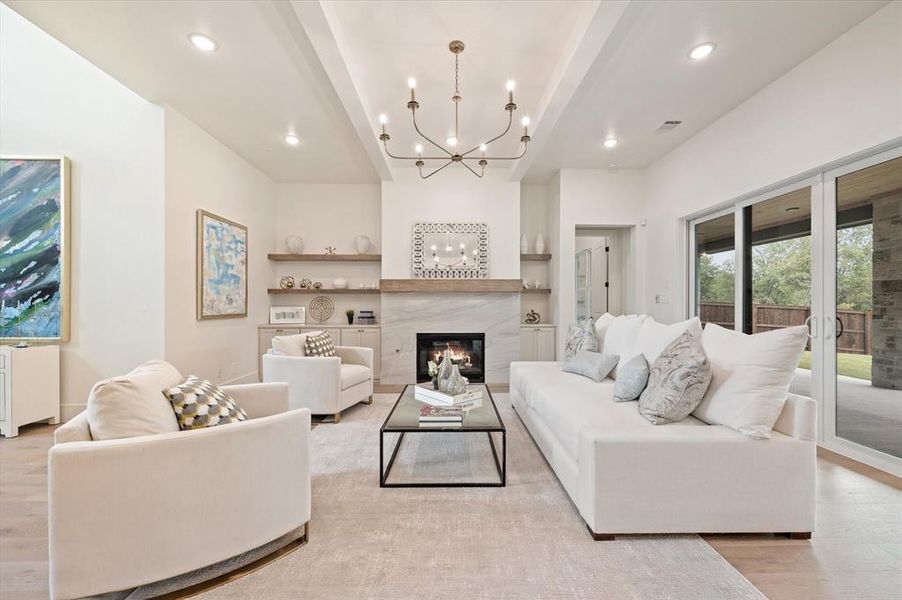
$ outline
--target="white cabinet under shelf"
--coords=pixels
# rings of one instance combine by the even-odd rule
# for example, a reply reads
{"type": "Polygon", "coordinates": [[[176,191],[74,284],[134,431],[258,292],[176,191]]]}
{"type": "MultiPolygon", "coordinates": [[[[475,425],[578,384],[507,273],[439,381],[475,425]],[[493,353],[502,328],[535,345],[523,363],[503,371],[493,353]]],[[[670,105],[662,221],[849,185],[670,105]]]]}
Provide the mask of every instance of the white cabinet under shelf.
{"type": "Polygon", "coordinates": [[[521,339],[521,351],[520,360],[527,361],[555,361],[555,326],[551,325],[521,325],[520,335],[521,339]]]}
{"type": "Polygon", "coordinates": [[[60,415],[60,354],[58,345],[44,345],[19,348],[8,346],[0,346],[0,434],[6,437],[13,437],[17,435],[19,426],[45,420],[52,424],[58,423],[60,415]]]}

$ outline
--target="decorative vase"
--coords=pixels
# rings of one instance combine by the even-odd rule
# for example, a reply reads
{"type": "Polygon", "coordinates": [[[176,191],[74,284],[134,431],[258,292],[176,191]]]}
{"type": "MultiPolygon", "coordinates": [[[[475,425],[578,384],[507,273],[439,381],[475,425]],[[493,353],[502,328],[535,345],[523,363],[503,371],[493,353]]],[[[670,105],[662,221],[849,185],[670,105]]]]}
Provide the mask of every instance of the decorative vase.
{"type": "Polygon", "coordinates": [[[352,315],[346,315],[347,319],[348,325],[352,325],[353,323],[354,316],[352,315]]]}
{"type": "Polygon", "coordinates": [[[445,390],[445,382],[451,375],[453,363],[452,360],[452,353],[450,349],[446,349],[443,356],[442,362],[439,364],[439,368],[437,376],[438,388],[441,392],[445,390]]]}
{"type": "Polygon", "coordinates": [[[342,278],[335,278],[333,281],[333,287],[336,289],[345,289],[348,287],[348,283],[346,279],[342,278]]]}
{"type": "Polygon", "coordinates": [[[451,395],[456,395],[464,393],[467,389],[468,381],[460,372],[457,364],[452,364],[451,372],[450,376],[446,379],[444,392],[451,395]]]}
{"type": "Polygon", "coordinates": [[[521,235],[520,250],[522,255],[528,253],[528,239],[525,233],[521,235]]]}
{"type": "Polygon", "coordinates": [[[545,243],[542,234],[538,234],[536,239],[535,250],[537,254],[543,254],[545,249],[545,243]]]}
{"type": "Polygon", "coordinates": [[[367,236],[359,235],[354,238],[355,246],[356,250],[358,254],[366,254],[371,246],[371,240],[367,236]]]}
{"type": "Polygon", "coordinates": [[[301,237],[297,235],[288,235],[285,240],[285,244],[287,251],[291,254],[298,254],[302,253],[303,249],[303,241],[301,237]]]}

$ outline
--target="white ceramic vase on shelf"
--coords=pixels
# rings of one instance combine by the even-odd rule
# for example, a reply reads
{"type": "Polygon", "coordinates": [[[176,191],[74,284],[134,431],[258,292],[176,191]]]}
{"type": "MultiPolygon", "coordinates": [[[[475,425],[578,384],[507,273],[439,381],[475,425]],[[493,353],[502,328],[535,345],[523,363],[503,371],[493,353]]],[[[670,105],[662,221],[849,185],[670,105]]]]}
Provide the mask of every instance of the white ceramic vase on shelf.
{"type": "Polygon", "coordinates": [[[528,252],[528,239],[525,233],[521,235],[520,248],[521,254],[527,254],[528,252]]]}
{"type": "Polygon", "coordinates": [[[301,237],[297,235],[288,235],[285,240],[285,245],[288,252],[292,254],[298,254],[302,253],[303,249],[303,241],[301,237]]]}
{"type": "Polygon", "coordinates": [[[543,254],[545,249],[545,243],[542,234],[538,234],[536,239],[535,252],[538,254],[543,254]]]}
{"type": "Polygon", "coordinates": [[[334,289],[345,289],[348,287],[348,283],[346,279],[342,278],[337,278],[333,280],[333,285],[334,289]]]}
{"type": "Polygon", "coordinates": [[[366,254],[371,246],[371,241],[368,237],[363,235],[359,235],[354,238],[355,246],[356,250],[358,254],[366,254]]]}

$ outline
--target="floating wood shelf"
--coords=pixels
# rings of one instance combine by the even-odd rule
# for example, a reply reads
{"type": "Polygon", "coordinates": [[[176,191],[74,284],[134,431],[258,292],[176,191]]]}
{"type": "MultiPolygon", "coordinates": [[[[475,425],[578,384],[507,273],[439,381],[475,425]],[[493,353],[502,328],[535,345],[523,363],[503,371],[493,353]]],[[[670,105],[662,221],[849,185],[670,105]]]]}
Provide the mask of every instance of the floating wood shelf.
{"type": "Polygon", "coordinates": [[[522,261],[551,261],[551,254],[524,253],[520,255],[522,261]]]}
{"type": "Polygon", "coordinates": [[[523,286],[520,279],[462,279],[458,280],[420,279],[382,279],[380,285],[382,292],[438,292],[442,293],[451,292],[519,292],[523,286]]]}
{"type": "Polygon", "coordinates": [[[381,254],[285,254],[269,253],[268,258],[272,261],[294,261],[296,262],[305,261],[368,262],[381,262],[381,254]]]}
{"type": "Polygon", "coordinates": [[[268,294],[314,294],[319,295],[348,294],[378,294],[382,291],[379,289],[362,289],[356,288],[334,289],[292,288],[268,288],[268,294]]]}
{"type": "Polygon", "coordinates": [[[522,293],[537,294],[551,294],[551,288],[525,289],[525,288],[521,290],[522,293]]]}

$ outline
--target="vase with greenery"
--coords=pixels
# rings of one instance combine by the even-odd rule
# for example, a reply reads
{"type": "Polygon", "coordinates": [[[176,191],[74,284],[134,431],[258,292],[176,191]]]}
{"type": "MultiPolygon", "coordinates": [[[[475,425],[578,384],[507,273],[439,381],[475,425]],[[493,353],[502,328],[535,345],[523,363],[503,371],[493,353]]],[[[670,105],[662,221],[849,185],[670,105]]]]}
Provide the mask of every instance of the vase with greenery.
{"type": "Polygon", "coordinates": [[[347,321],[349,325],[353,324],[353,320],[355,313],[356,312],[352,309],[347,309],[346,312],[347,321]]]}

